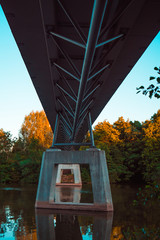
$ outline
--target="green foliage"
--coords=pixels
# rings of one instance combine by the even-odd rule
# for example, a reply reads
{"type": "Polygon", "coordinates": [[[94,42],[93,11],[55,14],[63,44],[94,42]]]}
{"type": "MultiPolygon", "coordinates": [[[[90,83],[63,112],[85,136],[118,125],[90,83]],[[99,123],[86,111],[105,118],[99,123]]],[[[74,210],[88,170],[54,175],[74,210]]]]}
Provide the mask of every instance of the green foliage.
{"type": "MultiPolygon", "coordinates": [[[[160,77],[151,76],[149,79],[151,81],[153,81],[154,79],[155,83],[154,84],[150,84],[146,89],[144,86],[141,86],[137,88],[136,87],[137,93],[141,93],[140,92],[144,95],[149,95],[149,98],[152,98],[153,96],[158,99],[160,98],[160,85],[159,87],[160,81],[160,77]]],[[[160,72],[160,66],[159,68],[157,67],[155,67],[154,69],[157,73],[159,76],[160,72]]]]}
{"type": "MultiPolygon", "coordinates": [[[[39,143],[40,142],[36,139],[32,138],[29,144],[26,145],[24,150],[23,147],[20,151],[19,146],[17,146],[15,147],[19,149],[19,152],[15,151],[13,155],[13,159],[18,162],[20,174],[20,182],[35,183],[39,182],[38,181],[39,174],[41,161],[43,150],[44,150],[39,143]]],[[[22,145],[21,140],[19,140],[20,147],[22,145]]]]}
{"type": "Polygon", "coordinates": [[[85,183],[90,183],[91,181],[91,179],[89,169],[88,167],[81,167],[81,174],[82,182],[85,183]]]}
{"type": "Polygon", "coordinates": [[[0,183],[18,183],[22,182],[31,183],[37,183],[38,181],[39,174],[41,161],[43,150],[44,150],[36,139],[31,139],[30,143],[26,146],[23,142],[22,139],[18,138],[20,139],[13,140],[12,145],[13,145],[12,152],[8,152],[10,153],[4,159],[4,152],[0,152],[0,159],[2,158],[1,164],[0,167],[0,183]]]}

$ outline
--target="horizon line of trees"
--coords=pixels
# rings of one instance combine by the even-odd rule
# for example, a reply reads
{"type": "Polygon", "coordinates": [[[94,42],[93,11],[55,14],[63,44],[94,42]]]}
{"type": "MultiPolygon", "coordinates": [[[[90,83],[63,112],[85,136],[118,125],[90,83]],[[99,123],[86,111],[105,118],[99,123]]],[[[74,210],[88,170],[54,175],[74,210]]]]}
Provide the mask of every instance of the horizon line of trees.
{"type": "MultiPolygon", "coordinates": [[[[96,147],[105,151],[109,174],[111,183],[153,183],[160,184],[160,160],[159,162],[160,154],[160,110],[149,119],[142,123],[138,121],[125,121],[123,117],[119,117],[118,120],[111,124],[107,121],[100,122],[94,127],[93,131],[96,147]]],[[[18,138],[12,139],[11,134],[0,129],[0,183],[37,183],[38,181],[42,155],[43,151],[51,146],[52,142],[53,134],[47,119],[45,115],[44,111],[37,112],[32,112],[26,116],[22,125],[18,138]]],[[[89,133],[87,133],[85,141],[89,141],[89,133]]],[[[83,146],[81,150],[85,149],[83,146]]]]}

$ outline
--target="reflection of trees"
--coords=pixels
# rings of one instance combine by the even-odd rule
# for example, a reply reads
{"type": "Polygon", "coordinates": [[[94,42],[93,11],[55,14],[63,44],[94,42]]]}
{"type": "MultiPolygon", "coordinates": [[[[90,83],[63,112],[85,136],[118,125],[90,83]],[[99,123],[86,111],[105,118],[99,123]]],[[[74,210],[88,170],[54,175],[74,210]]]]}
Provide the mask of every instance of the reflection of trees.
{"type": "Polygon", "coordinates": [[[0,236],[3,236],[4,233],[7,233],[7,231],[11,231],[17,234],[17,233],[21,232],[21,234],[27,234],[33,231],[31,230],[36,228],[35,223],[34,213],[35,209],[34,210],[35,192],[35,188],[31,187],[26,187],[25,190],[21,188],[12,188],[9,186],[0,191],[0,204],[1,208],[0,215],[1,219],[0,230],[0,236]]]}
{"type": "Polygon", "coordinates": [[[14,215],[9,206],[5,208],[3,212],[4,220],[0,225],[0,237],[7,239],[8,234],[14,236],[17,240],[22,238],[23,235],[23,240],[34,239],[36,240],[37,238],[36,232],[33,228],[33,230],[28,227],[25,222],[22,215],[23,215],[23,211],[18,212],[14,215]]]}
{"type": "Polygon", "coordinates": [[[117,227],[113,227],[111,236],[111,240],[116,240],[114,239],[118,240],[122,240],[123,238],[122,230],[120,226],[115,226],[117,227]]]}
{"type": "Polygon", "coordinates": [[[11,214],[11,211],[9,206],[5,208],[5,222],[2,222],[0,226],[0,232],[4,238],[7,231],[8,233],[8,231],[12,232],[14,236],[15,234],[15,232],[24,230],[23,224],[23,220],[21,215],[20,213],[16,219],[15,216],[11,214]]]}
{"type": "Polygon", "coordinates": [[[122,233],[124,236],[123,240],[133,239],[134,240],[159,240],[160,234],[160,227],[154,226],[156,225],[153,225],[149,226],[145,226],[140,228],[139,226],[130,226],[122,228],[122,233]]]}
{"type": "Polygon", "coordinates": [[[127,226],[117,226],[113,227],[111,236],[111,240],[115,240],[113,239],[120,240],[159,240],[160,234],[160,227],[159,227],[155,225],[146,226],[142,227],[134,225],[130,226],[126,225],[127,226]]]}
{"type": "Polygon", "coordinates": [[[89,216],[78,216],[78,219],[80,227],[82,234],[83,235],[89,234],[89,235],[93,233],[93,217],[89,216]]]}

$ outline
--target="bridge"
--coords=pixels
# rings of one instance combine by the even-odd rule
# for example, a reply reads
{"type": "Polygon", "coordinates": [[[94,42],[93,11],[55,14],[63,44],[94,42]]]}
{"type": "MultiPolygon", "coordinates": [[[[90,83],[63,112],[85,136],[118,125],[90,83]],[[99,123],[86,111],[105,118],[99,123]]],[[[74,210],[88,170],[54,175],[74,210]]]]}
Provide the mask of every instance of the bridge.
{"type": "MultiPolygon", "coordinates": [[[[155,36],[159,30],[160,26],[159,12],[160,4],[159,0],[113,0],[87,1],[83,0],[79,1],[69,0],[51,0],[47,1],[43,0],[14,1],[10,0],[5,1],[1,0],[0,1],[20,51],[33,83],[54,133],[55,133],[54,146],[63,147],[67,145],[77,145],[81,144],[87,131],[91,126],[109,100],[155,36]]],[[[93,138],[91,144],[93,145],[93,138]]]]}
{"type": "MultiPolygon", "coordinates": [[[[94,141],[92,131],[92,124],[130,71],[153,39],[160,29],[160,19],[159,15],[160,5],[160,0],[80,0],[33,0],[22,1],[18,0],[0,0],[2,6],[24,61],[48,119],[54,133],[52,148],[60,148],[66,150],[77,149],[82,145],[86,145],[83,141],[86,133],[90,130],[91,143],[87,143],[94,147],[94,141]]],[[[68,160],[63,161],[59,160],[59,163],[73,163],[68,160]]],[[[94,202],[102,202],[99,198],[94,202]]],[[[50,201],[54,200],[50,195],[50,201]]],[[[88,160],[83,162],[89,164],[88,160]]],[[[81,163],[77,160],[75,163],[81,163]]]]}

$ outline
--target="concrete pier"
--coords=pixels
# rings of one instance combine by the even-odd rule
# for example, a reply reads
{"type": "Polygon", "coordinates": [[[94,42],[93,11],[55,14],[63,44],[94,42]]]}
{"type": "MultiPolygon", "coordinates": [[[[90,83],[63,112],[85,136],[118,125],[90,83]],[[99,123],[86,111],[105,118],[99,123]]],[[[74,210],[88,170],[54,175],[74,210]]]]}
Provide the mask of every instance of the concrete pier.
{"type": "Polygon", "coordinates": [[[104,151],[93,150],[85,151],[55,151],[50,149],[44,152],[42,162],[38,188],[35,206],[37,208],[62,209],[69,210],[97,211],[113,211],[113,207],[108,172],[105,155],[104,151]],[[91,177],[93,194],[93,203],[78,203],[58,202],[60,203],[55,202],[55,197],[56,199],[55,192],[56,183],[58,168],[58,164],[87,164],[89,165],[91,177]]]}

